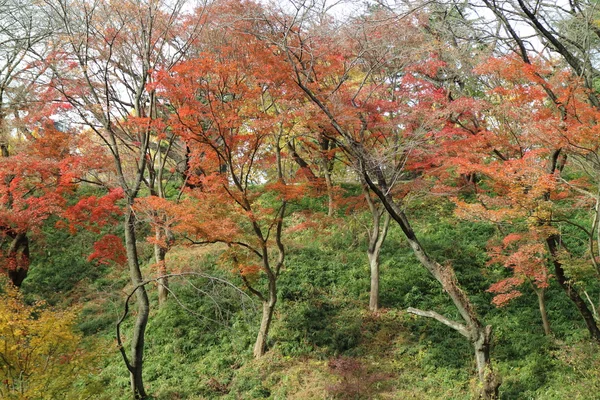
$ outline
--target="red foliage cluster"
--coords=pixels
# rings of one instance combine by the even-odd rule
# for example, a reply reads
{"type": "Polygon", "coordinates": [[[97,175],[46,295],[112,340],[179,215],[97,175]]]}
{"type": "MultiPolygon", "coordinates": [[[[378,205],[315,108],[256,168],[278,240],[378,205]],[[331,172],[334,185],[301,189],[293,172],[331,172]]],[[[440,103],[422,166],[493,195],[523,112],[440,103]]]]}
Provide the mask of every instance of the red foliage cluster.
{"type": "Polygon", "coordinates": [[[94,243],[94,252],[88,256],[88,261],[95,261],[99,264],[107,264],[114,263],[118,265],[125,265],[127,262],[127,258],[126,251],[123,245],[122,239],[117,236],[110,234],[105,235],[99,240],[94,243]]]}
{"type": "Polygon", "coordinates": [[[74,233],[79,229],[87,229],[94,232],[100,232],[103,227],[107,225],[114,224],[123,211],[116,203],[123,198],[123,189],[116,188],[109,191],[109,193],[101,197],[93,196],[86,197],[79,200],[77,204],[67,208],[64,213],[64,217],[68,220],[70,233],[74,233]]]}

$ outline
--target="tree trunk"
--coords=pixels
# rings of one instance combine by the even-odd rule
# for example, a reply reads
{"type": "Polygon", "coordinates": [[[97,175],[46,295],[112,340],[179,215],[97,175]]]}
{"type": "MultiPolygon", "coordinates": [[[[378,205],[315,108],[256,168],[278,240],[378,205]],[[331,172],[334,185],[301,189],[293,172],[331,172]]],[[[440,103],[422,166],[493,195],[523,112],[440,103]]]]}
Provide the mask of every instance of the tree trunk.
{"type": "MultiPolygon", "coordinates": [[[[144,286],[139,286],[136,291],[137,309],[137,315],[133,330],[133,335],[131,343],[130,370],[130,381],[134,399],[146,399],[147,395],[144,388],[142,372],[143,368],[143,356],[145,335],[145,331],[149,315],[149,302],[146,290],[144,286]]],[[[131,281],[134,286],[140,285],[143,280],[139,264],[138,255],[136,246],[135,217],[129,206],[125,215],[124,227],[125,231],[125,242],[127,253],[130,276],[131,281]]]]}
{"type": "Polygon", "coordinates": [[[266,345],[269,331],[275,307],[276,301],[276,297],[272,297],[267,301],[263,301],[262,315],[260,328],[255,344],[253,352],[255,358],[259,358],[263,356],[266,352],[266,345]]]}
{"type": "Polygon", "coordinates": [[[369,239],[367,253],[369,262],[371,282],[369,308],[372,311],[377,311],[379,307],[379,257],[382,245],[386,238],[389,227],[391,216],[382,206],[376,206],[374,202],[371,198],[368,185],[363,181],[362,187],[364,196],[370,210],[372,219],[372,225],[371,230],[367,229],[368,241],[369,239]],[[385,213],[383,228],[381,225],[381,218],[385,213]]]}
{"type": "Polygon", "coordinates": [[[475,333],[475,340],[473,340],[479,381],[481,386],[478,396],[480,399],[491,400],[498,399],[498,389],[501,383],[499,377],[492,371],[490,360],[490,351],[492,332],[492,327],[489,325],[484,328],[478,328],[475,333]]]}
{"type": "Polygon", "coordinates": [[[287,145],[289,153],[292,158],[300,168],[299,173],[303,175],[309,182],[313,183],[318,181],[317,177],[310,167],[308,163],[300,156],[296,150],[296,148],[292,141],[288,141],[287,145]]]}
{"type": "Polygon", "coordinates": [[[371,210],[373,218],[373,224],[372,231],[369,235],[369,245],[367,253],[370,267],[370,277],[371,279],[369,309],[372,311],[378,311],[379,307],[379,288],[380,268],[379,258],[382,245],[387,235],[390,221],[390,214],[384,211],[385,215],[383,223],[383,227],[381,227],[381,218],[380,210],[375,207],[371,207],[371,210]]]}
{"type": "Polygon", "coordinates": [[[26,233],[19,233],[14,236],[9,249],[8,250],[8,255],[7,259],[9,263],[7,274],[12,284],[16,287],[20,287],[27,275],[29,263],[29,240],[26,233]]]}
{"type": "MultiPolygon", "coordinates": [[[[169,286],[168,278],[163,276],[158,279],[158,299],[159,307],[163,307],[166,303],[168,298],[168,284],[169,286]]],[[[166,275],[166,269],[164,266],[164,260],[162,266],[159,270],[161,275],[166,275]]]]}
{"type": "Polygon", "coordinates": [[[326,188],[328,197],[328,216],[333,216],[335,208],[334,197],[334,191],[331,173],[329,170],[328,161],[325,157],[323,160],[323,172],[326,184],[326,188]]]}
{"type": "Polygon", "coordinates": [[[545,288],[540,288],[535,290],[538,299],[538,303],[542,321],[544,332],[547,336],[551,335],[551,330],[545,303],[545,288]]]}
{"type": "Polygon", "coordinates": [[[378,311],[379,307],[379,261],[378,254],[373,254],[370,252],[368,252],[368,256],[370,267],[370,292],[369,307],[370,311],[378,311]]]}
{"type": "Polygon", "coordinates": [[[557,281],[578,309],[586,324],[588,330],[592,338],[596,341],[600,342],[600,331],[595,321],[593,314],[589,309],[583,299],[572,285],[569,279],[567,279],[566,275],[561,263],[558,258],[559,241],[557,235],[551,235],[546,241],[549,250],[551,255],[557,281]]]}
{"type": "Polygon", "coordinates": [[[329,137],[321,132],[318,139],[320,147],[321,153],[320,161],[324,179],[325,179],[328,198],[328,216],[333,216],[334,211],[335,207],[334,198],[334,188],[332,178],[333,162],[330,158],[330,154],[329,154],[332,149],[332,142],[329,137]]]}
{"type": "Polygon", "coordinates": [[[158,299],[159,307],[165,306],[168,296],[168,279],[165,275],[167,274],[165,257],[166,255],[166,249],[161,244],[162,240],[161,227],[156,225],[155,230],[155,236],[156,242],[154,245],[155,260],[158,268],[158,272],[161,277],[158,280],[158,299]]]}

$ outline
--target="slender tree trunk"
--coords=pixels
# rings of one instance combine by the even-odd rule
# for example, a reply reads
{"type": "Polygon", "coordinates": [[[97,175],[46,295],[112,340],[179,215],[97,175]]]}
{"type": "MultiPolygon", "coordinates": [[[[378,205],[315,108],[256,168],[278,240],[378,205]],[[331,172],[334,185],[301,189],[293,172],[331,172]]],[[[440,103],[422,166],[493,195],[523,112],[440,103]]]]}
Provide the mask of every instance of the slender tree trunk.
{"type": "MultiPolygon", "coordinates": [[[[2,157],[9,157],[8,140],[9,134],[8,130],[6,126],[6,117],[3,111],[0,108],[0,153],[2,157]]],[[[2,104],[2,100],[0,97],[0,107],[2,104]]]]}
{"type": "Polygon", "coordinates": [[[317,177],[310,167],[310,166],[298,153],[295,146],[292,141],[287,142],[287,146],[289,153],[292,158],[300,168],[300,173],[305,176],[308,181],[312,183],[318,181],[317,177]]]}
{"type": "Polygon", "coordinates": [[[265,295],[253,288],[242,274],[242,278],[250,291],[262,300],[262,314],[260,327],[254,347],[253,354],[255,358],[261,358],[266,352],[267,340],[277,299],[277,278],[285,256],[285,252],[281,241],[282,221],[285,210],[285,201],[280,211],[275,236],[276,241],[279,253],[279,257],[275,268],[272,269],[269,262],[269,255],[267,246],[263,236],[257,223],[253,222],[254,228],[258,238],[262,241],[262,256],[263,268],[268,280],[268,293],[265,295]]]}
{"type": "Polygon", "coordinates": [[[367,253],[370,269],[370,275],[371,279],[369,309],[372,311],[377,311],[379,307],[379,257],[382,245],[386,238],[391,218],[390,213],[385,210],[382,206],[377,207],[371,198],[368,185],[363,181],[362,187],[364,196],[370,211],[372,219],[372,224],[371,229],[367,229],[368,240],[369,238],[367,253]],[[383,225],[381,227],[381,216],[385,214],[383,225]]]}
{"type": "Polygon", "coordinates": [[[276,297],[269,296],[271,298],[267,301],[263,301],[262,306],[262,315],[261,322],[258,335],[255,344],[253,352],[255,358],[259,358],[263,356],[266,352],[266,347],[268,336],[269,331],[275,307],[276,301],[276,297]]]}
{"type": "MultiPolygon", "coordinates": [[[[149,302],[146,290],[144,286],[140,286],[136,291],[137,309],[137,314],[133,330],[133,336],[131,341],[130,374],[131,388],[133,393],[134,399],[146,399],[147,395],[144,388],[142,372],[143,368],[143,357],[145,333],[149,315],[149,302]]],[[[136,286],[141,284],[143,280],[140,268],[136,246],[135,217],[130,207],[128,207],[125,216],[124,226],[125,230],[125,242],[127,253],[131,283],[136,286]]],[[[132,198],[130,204],[134,201],[132,198]]]]}
{"type": "Polygon", "coordinates": [[[164,276],[167,274],[166,263],[164,257],[164,250],[161,250],[162,255],[162,259],[158,263],[158,269],[160,277],[157,282],[158,284],[158,301],[159,307],[163,307],[166,303],[168,298],[169,290],[169,284],[168,277],[164,276]]]}
{"type": "MultiPolygon", "coordinates": [[[[159,307],[163,307],[166,303],[168,298],[168,278],[164,276],[158,279],[158,299],[159,307]]],[[[162,266],[159,270],[161,275],[166,275],[167,272],[165,267],[164,260],[162,266]]]]}
{"type": "Polygon", "coordinates": [[[261,323],[253,351],[254,357],[259,358],[265,354],[267,345],[267,341],[275,307],[277,302],[277,279],[285,258],[285,249],[281,241],[283,217],[285,212],[285,201],[279,212],[277,225],[275,233],[275,239],[277,246],[279,255],[274,269],[271,269],[268,257],[269,257],[266,244],[257,224],[254,225],[258,235],[263,241],[262,251],[264,271],[266,272],[268,283],[268,292],[267,296],[263,296],[257,290],[251,290],[261,298],[263,305],[261,323]]]}
{"type": "Polygon", "coordinates": [[[156,242],[154,245],[155,260],[158,268],[159,275],[161,276],[158,280],[158,299],[159,307],[163,307],[166,302],[168,297],[168,278],[163,275],[167,275],[166,263],[165,259],[166,253],[166,249],[161,245],[162,241],[167,239],[162,237],[161,228],[160,226],[155,226],[155,236],[156,242]]]}
{"type": "Polygon", "coordinates": [[[323,167],[323,172],[325,180],[327,193],[328,197],[328,216],[332,216],[335,210],[334,195],[334,189],[331,174],[329,170],[328,162],[327,158],[324,157],[322,161],[323,167]]]}
{"type": "MultiPolygon", "coordinates": [[[[380,216],[374,214],[372,232],[369,236],[369,245],[367,253],[370,269],[370,292],[369,309],[372,311],[378,311],[379,307],[379,299],[380,261],[380,254],[382,245],[387,235],[390,221],[390,215],[384,209],[385,215],[382,228],[380,225],[380,216]]],[[[375,209],[374,212],[379,213],[379,210],[375,209]]]]}
{"type": "Polygon", "coordinates": [[[579,311],[585,322],[588,330],[592,338],[596,341],[600,342],[600,330],[596,324],[593,314],[589,309],[583,299],[572,285],[570,280],[567,278],[561,262],[560,262],[558,257],[559,241],[557,235],[551,235],[546,241],[549,250],[552,258],[556,279],[568,296],[573,302],[579,311]]]}
{"type": "Polygon", "coordinates": [[[373,254],[368,251],[368,255],[370,267],[370,292],[369,307],[370,311],[378,311],[379,307],[379,262],[378,255],[373,254]]]}
{"type": "Polygon", "coordinates": [[[543,326],[544,332],[547,336],[551,335],[551,330],[549,320],[547,313],[545,301],[545,288],[534,289],[538,299],[538,303],[541,317],[543,326]]]}
{"type": "Polygon", "coordinates": [[[330,158],[330,154],[332,142],[325,134],[321,133],[318,139],[320,147],[321,153],[320,161],[324,179],[325,179],[328,198],[328,216],[332,216],[334,212],[335,208],[334,197],[334,188],[332,178],[333,162],[330,158]]]}
{"type": "MultiPolygon", "coordinates": [[[[277,299],[277,280],[281,269],[284,263],[286,252],[282,241],[283,223],[287,203],[284,199],[282,203],[276,219],[276,226],[274,234],[274,238],[278,255],[274,268],[272,268],[269,259],[269,254],[267,245],[267,241],[263,235],[259,225],[254,220],[252,224],[256,235],[261,240],[261,251],[263,268],[268,280],[268,292],[267,296],[262,295],[260,292],[252,288],[246,280],[245,281],[249,289],[262,300],[263,307],[262,312],[261,323],[253,351],[254,357],[259,358],[265,354],[267,345],[267,341],[277,299]]],[[[285,184],[281,159],[280,137],[278,137],[276,144],[276,153],[278,181],[285,184]]],[[[288,141],[288,148],[293,149],[288,141]]]]}

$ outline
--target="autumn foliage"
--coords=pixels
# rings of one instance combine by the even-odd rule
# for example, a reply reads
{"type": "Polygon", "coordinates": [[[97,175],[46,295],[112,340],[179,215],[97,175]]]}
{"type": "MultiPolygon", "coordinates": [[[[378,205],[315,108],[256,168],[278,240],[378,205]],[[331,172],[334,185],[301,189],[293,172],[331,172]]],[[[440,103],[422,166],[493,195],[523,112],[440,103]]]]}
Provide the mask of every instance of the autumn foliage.
{"type": "Polygon", "coordinates": [[[99,388],[85,384],[86,375],[95,373],[93,366],[94,355],[83,347],[81,335],[75,332],[76,313],[72,311],[54,311],[42,302],[31,305],[25,303],[21,294],[13,286],[6,286],[0,304],[0,356],[2,360],[0,364],[0,395],[5,399],[52,399],[58,397],[69,399],[79,399],[83,393],[90,395],[99,388]]]}
{"type": "MultiPolygon", "coordinates": [[[[346,239],[368,256],[370,278],[369,309],[373,316],[399,306],[410,314],[433,319],[458,333],[470,346],[477,370],[476,398],[497,400],[501,381],[493,362],[493,313],[505,312],[536,295],[545,334],[552,338],[545,297],[564,297],[583,319],[592,338],[600,341],[597,297],[600,268],[600,80],[594,48],[598,34],[595,8],[576,18],[588,6],[575,2],[532,21],[547,5],[518,1],[502,10],[493,2],[451,4],[426,2],[397,13],[397,5],[370,2],[343,17],[332,14],[324,2],[292,2],[291,6],[242,0],[217,0],[195,8],[178,1],[71,2],[48,0],[36,5],[53,25],[42,46],[24,45],[25,56],[14,66],[0,51],[0,268],[18,288],[36,257],[44,258],[43,232],[57,228],[70,237],[92,234],[87,261],[130,281],[117,291],[127,299],[117,338],[134,398],[148,399],[144,384],[145,336],[154,311],[156,285],[161,313],[170,308],[179,277],[205,273],[201,261],[175,267],[173,252],[209,252],[223,275],[261,307],[253,356],[261,357],[274,345],[268,331],[280,310],[281,286],[304,280],[289,263],[301,263],[308,228],[319,231],[317,248],[345,253],[346,239]],[[379,258],[396,256],[406,250],[445,297],[440,301],[412,292],[386,298],[383,310],[379,306],[379,258]],[[472,260],[463,261],[458,239],[441,228],[448,220],[478,227],[490,235],[475,243],[472,260]],[[534,27],[545,47],[540,51],[510,27],[517,18],[534,27]],[[484,26],[488,16],[478,12],[484,5],[492,10],[496,31],[484,26]],[[9,68],[19,68],[15,81],[2,80],[9,68]],[[568,13],[552,28],[554,14],[568,13]],[[503,309],[480,307],[483,299],[503,309]]],[[[53,311],[44,304],[25,305],[17,289],[7,287],[0,338],[4,340],[2,397],[41,398],[68,384],[61,378],[50,384],[47,376],[83,372],[79,335],[73,333],[74,313],[53,311]]],[[[366,395],[360,386],[366,363],[342,355],[328,366],[343,384],[331,388],[333,395],[366,395]]],[[[402,289],[401,262],[387,264],[380,291],[402,289]]],[[[286,301],[328,289],[311,284],[284,292],[286,301]]],[[[361,300],[367,287],[361,274],[350,293],[361,300]]],[[[307,274],[311,279],[330,266],[323,262],[307,274]]],[[[367,386],[387,377],[375,373],[367,386]]],[[[337,287],[337,276],[323,285],[337,287]]],[[[0,25],[0,36],[13,32],[0,25]]],[[[225,392],[229,384],[212,383],[225,392]]]]}

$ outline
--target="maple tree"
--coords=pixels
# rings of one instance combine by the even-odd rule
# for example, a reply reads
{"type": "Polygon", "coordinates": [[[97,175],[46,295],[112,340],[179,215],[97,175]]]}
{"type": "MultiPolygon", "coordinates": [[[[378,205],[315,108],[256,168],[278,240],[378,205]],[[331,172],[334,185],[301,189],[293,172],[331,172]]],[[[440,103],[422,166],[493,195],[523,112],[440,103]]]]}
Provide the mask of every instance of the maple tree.
{"type": "Polygon", "coordinates": [[[73,191],[76,179],[81,169],[83,156],[74,154],[69,147],[75,143],[70,133],[59,131],[51,119],[41,119],[35,126],[28,125],[32,131],[27,131],[26,137],[16,138],[4,149],[4,155],[0,160],[0,203],[0,234],[2,238],[2,256],[6,273],[15,286],[20,286],[26,277],[29,264],[29,240],[40,234],[43,223],[52,215],[61,215],[66,205],[66,196],[73,191]]]}
{"type": "Polygon", "coordinates": [[[203,19],[185,16],[183,0],[170,4],[159,1],[128,1],[117,4],[109,1],[99,1],[91,7],[87,2],[71,2],[60,0],[45,2],[49,16],[57,21],[60,40],[55,43],[55,57],[48,62],[53,72],[52,89],[74,108],[69,116],[90,130],[96,142],[102,144],[110,155],[114,176],[99,176],[104,186],[121,188],[125,203],[122,219],[127,260],[131,283],[136,288],[137,314],[131,338],[131,352],[129,357],[122,351],[124,361],[130,373],[131,388],[135,398],[147,398],[143,381],[143,359],[145,332],[149,317],[150,305],[142,274],[137,246],[136,219],[132,207],[143,185],[149,182],[147,174],[165,166],[161,160],[155,165],[156,159],[151,148],[161,148],[164,131],[156,113],[156,99],[154,90],[150,88],[153,70],[170,67],[183,56],[191,41],[195,40],[203,19]]]}
{"type": "Polygon", "coordinates": [[[49,118],[58,107],[47,103],[47,98],[43,83],[47,78],[47,69],[42,61],[50,51],[47,41],[52,32],[51,23],[43,19],[43,14],[31,4],[12,1],[3,2],[0,12],[0,39],[2,43],[0,51],[0,110],[1,192],[0,225],[2,268],[15,286],[20,286],[27,275],[27,270],[30,263],[29,244],[32,235],[38,234],[42,223],[51,215],[59,212],[63,202],[62,197],[72,175],[65,176],[69,162],[68,139],[63,132],[58,132],[54,122],[49,118]],[[44,146],[50,147],[45,155],[44,146]]]}
{"type": "MultiPolygon", "coordinates": [[[[570,155],[580,153],[585,137],[578,132],[582,129],[581,116],[589,112],[584,91],[579,90],[577,80],[558,66],[535,62],[528,58],[526,62],[516,57],[494,58],[478,68],[478,72],[489,82],[488,98],[478,100],[461,98],[447,105],[447,122],[439,134],[443,147],[441,152],[433,152],[439,160],[444,160],[449,168],[464,176],[474,176],[478,180],[470,183],[478,203],[458,201],[460,216],[472,219],[482,218],[498,224],[525,224],[526,229],[515,229],[515,233],[524,233],[523,247],[517,246],[512,254],[516,259],[522,250],[527,257],[521,257],[521,272],[538,283],[537,289],[541,290],[547,283],[540,276],[548,276],[545,263],[536,261],[540,254],[548,254],[556,279],[582,315],[593,338],[598,338],[598,329],[592,313],[565,271],[563,252],[570,252],[561,239],[557,224],[560,218],[562,203],[571,196],[568,184],[561,176],[570,155]],[[539,247],[533,252],[532,245],[539,247]],[[541,242],[545,249],[539,248],[541,242]]],[[[511,279],[514,285],[524,277],[520,276],[511,279]]],[[[543,297],[538,297],[543,314],[543,297]]]]}
{"type": "Polygon", "coordinates": [[[547,252],[543,240],[532,238],[527,231],[523,236],[515,233],[507,235],[498,246],[490,246],[489,253],[491,257],[490,263],[497,263],[512,270],[513,275],[492,285],[488,290],[496,295],[492,302],[500,307],[505,305],[511,300],[521,295],[520,286],[527,283],[537,296],[540,313],[545,335],[551,335],[550,323],[546,309],[545,293],[549,285],[550,274],[547,268],[547,252]]]}
{"type": "Polygon", "coordinates": [[[251,36],[230,37],[224,28],[218,52],[202,52],[197,59],[178,64],[170,73],[162,73],[159,78],[160,93],[168,99],[174,110],[170,124],[190,150],[190,168],[197,173],[187,176],[195,188],[187,192],[188,197],[182,204],[181,220],[174,229],[184,233],[196,244],[222,242],[229,246],[226,257],[240,275],[249,291],[261,301],[263,307],[261,323],[254,349],[255,358],[262,356],[266,350],[267,339],[277,299],[277,279],[285,261],[285,247],[283,243],[283,225],[287,204],[301,189],[290,187],[284,180],[281,161],[286,114],[278,109],[278,102],[285,101],[286,95],[273,63],[272,51],[265,49],[251,36]],[[266,278],[266,289],[261,289],[255,279],[260,271],[266,278]],[[275,160],[276,175],[265,174],[265,168],[275,160]]]}
{"type": "MultiPolygon", "coordinates": [[[[597,237],[597,207],[588,208],[588,204],[597,204],[594,173],[596,169],[597,139],[596,131],[597,121],[597,112],[600,107],[597,88],[598,70],[589,57],[598,35],[595,27],[597,14],[592,4],[585,2],[574,4],[568,8],[557,8],[547,4],[540,8],[521,0],[509,8],[503,8],[492,2],[484,1],[485,6],[489,8],[508,33],[502,41],[514,44],[517,57],[526,65],[534,65],[535,54],[542,59],[547,58],[546,52],[528,48],[526,40],[518,35],[513,25],[521,21],[534,26],[537,38],[546,43],[554,55],[553,59],[563,76],[563,83],[550,78],[561,74],[537,74],[533,81],[545,91],[555,114],[554,121],[558,123],[548,129],[555,143],[543,143],[554,152],[548,162],[548,171],[555,172],[558,182],[567,186],[565,192],[574,190],[571,204],[582,205],[581,198],[585,198],[583,209],[589,209],[589,217],[585,224],[572,220],[567,212],[558,207],[553,210],[555,222],[568,224],[580,230],[588,243],[587,261],[597,270],[596,247],[594,243],[597,237]],[[577,179],[562,172],[565,166],[576,171],[577,179]]],[[[563,268],[572,262],[578,263],[577,258],[564,244],[559,233],[555,233],[546,240],[558,281],[576,305],[585,320],[591,335],[598,341],[598,329],[594,317],[576,288],[572,287],[572,281],[563,268]]]]}
{"type": "Polygon", "coordinates": [[[82,197],[76,204],[65,208],[62,213],[63,219],[56,224],[58,228],[67,228],[72,235],[74,235],[83,230],[95,233],[102,236],[93,244],[93,250],[88,257],[88,261],[94,261],[99,264],[109,264],[124,265],[127,263],[126,252],[121,238],[113,234],[109,233],[104,234],[105,228],[109,228],[118,224],[123,212],[122,206],[118,202],[123,199],[123,191],[119,188],[115,188],[104,195],[99,197],[94,195],[82,197]]]}
{"type": "Polygon", "coordinates": [[[321,24],[317,31],[310,31],[313,9],[299,7],[297,13],[290,18],[295,24],[282,24],[280,36],[270,39],[276,42],[293,70],[292,75],[296,84],[319,112],[325,123],[333,128],[336,140],[355,164],[359,174],[384,205],[393,220],[399,225],[418,260],[443,287],[462,317],[464,324],[452,320],[436,312],[408,308],[409,313],[434,318],[465,336],[473,345],[481,389],[479,395],[484,398],[497,398],[500,381],[492,369],[489,354],[492,328],[482,324],[469,298],[459,285],[451,264],[443,265],[430,257],[420,242],[395,194],[394,187],[404,172],[404,166],[413,146],[420,140],[419,132],[435,129],[439,121],[425,117],[437,103],[447,98],[447,92],[432,83],[428,76],[435,76],[444,64],[433,52],[417,54],[403,53],[398,46],[392,46],[389,41],[392,36],[408,47],[419,41],[418,29],[409,22],[400,26],[394,15],[383,16],[377,13],[372,16],[375,21],[387,21],[381,24],[371,23],[366,16],[360,29],[349,32],[340,27],[321,24]],[[389,76],[398,77],[398,70],[407,72],[398,80],[389,76]]]}

